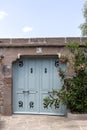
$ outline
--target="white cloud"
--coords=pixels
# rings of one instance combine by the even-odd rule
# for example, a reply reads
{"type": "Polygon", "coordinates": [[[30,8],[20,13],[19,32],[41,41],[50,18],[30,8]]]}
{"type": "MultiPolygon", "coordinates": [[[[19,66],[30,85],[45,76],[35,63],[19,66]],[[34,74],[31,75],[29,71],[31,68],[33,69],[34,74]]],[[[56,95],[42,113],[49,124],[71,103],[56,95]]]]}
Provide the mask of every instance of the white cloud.
{"type": "Polygon", "coordinates": [[[21,30],[26,33],[29,32],[30,32],[34,29],[31,27],[25,26],[27,27],[25,27],[21,30]]]}
{"type": "Polygon", "coordinates": [[[0,20],[4,19],[5,17],[5,16],[9,15],[4,11],[0,11],[0,20]]]}

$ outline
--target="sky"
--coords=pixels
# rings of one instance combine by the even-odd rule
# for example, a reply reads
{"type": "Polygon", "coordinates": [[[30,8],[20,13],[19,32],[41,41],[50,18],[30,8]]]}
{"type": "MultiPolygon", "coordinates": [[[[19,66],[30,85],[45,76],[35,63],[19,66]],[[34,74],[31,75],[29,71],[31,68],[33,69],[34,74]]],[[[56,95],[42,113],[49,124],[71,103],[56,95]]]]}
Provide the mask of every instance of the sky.
{"type": "Polygon", "coordinates": [[[79,29],[80,24],[84,23],[85,20],[83,16],[83,7],[86,0],[0,0],[0,38],[37,38],[56,37],[77,37],[82,36],[80,28],[79,29]]]}

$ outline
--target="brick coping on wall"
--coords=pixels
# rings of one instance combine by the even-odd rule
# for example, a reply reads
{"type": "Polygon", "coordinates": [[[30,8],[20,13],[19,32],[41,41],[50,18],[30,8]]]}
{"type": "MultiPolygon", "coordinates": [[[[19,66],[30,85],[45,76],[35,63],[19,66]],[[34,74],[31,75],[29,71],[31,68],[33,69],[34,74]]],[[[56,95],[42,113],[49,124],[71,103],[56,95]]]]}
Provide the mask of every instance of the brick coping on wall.
{"type": "Polygon", "coordinates": [[[71,42],[79,42],[81,46],[83,44],[81,43],[87,42],[87,37],[61,37],[55,38],[56,37],[52,38],[11,38],[13,39],[7,38],[2,38],[4,39],[0,38],[0,47],[29,47],[27,46],[31,47],[34,46],[32,47],[37,46],[61,46],[61,47],[66,45],[66,43],[71,42]]]}

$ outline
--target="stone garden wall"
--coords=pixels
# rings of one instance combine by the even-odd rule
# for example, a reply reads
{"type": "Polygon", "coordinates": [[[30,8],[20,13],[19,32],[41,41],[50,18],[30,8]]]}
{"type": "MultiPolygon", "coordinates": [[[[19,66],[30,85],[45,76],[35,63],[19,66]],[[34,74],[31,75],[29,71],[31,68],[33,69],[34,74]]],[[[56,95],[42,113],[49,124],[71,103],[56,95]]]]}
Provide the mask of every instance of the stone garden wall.
{"type": "MultiPolygon", "coordinates": [[[[0,113],[6,115],[12,115],[13,111],[13,101],[12,103],[13,98],[13,94],[12,90],[13,86],[12,67],[13,62],[20,58],[22,56],[45,56],[49,55],[51,56],[56,55],[59,53],[63,54],[68,55],[69,59],[70,58],[70,54],[65,47],[65,46],[67,43],[68,42],[79,42],[82,46],[82,43],[87,41],[87,38],[71,37],[72,38],[68,37],[70,38],[40,38],[22,39],[0,39],[0,113]]],[[[70,74],[70,69],[68,69],[67,75],[68,74],[70,74]]],[[[68,66],[69,67],[69,63],[68,66]]]]}

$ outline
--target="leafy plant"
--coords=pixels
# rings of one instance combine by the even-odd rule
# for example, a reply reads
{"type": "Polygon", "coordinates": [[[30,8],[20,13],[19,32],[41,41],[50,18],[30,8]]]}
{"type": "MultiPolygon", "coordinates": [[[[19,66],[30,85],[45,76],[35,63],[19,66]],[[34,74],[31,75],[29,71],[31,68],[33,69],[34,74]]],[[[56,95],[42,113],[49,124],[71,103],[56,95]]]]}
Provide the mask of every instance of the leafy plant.
{"type": "MultiPolygon", "coordinates": [[[[64,82],[62,87],[61,90],[55,91],[53,89],[53,94],[52,94],[45,99],[44,100],[44,106],[46,107],[54,105],[56,109],[56,105],[57,106],[59,107],[61,102],[66,104],[68,109],[70,109],[71,112],[82,113],[87,113],[87,56],[84,51],[84,49],[78,48],[78,46],[74,44],[76,43],[71,43],[71,45],[67,44],[69,45],[67,46],[72,53],[73,53],[74,57],[73,62],[72,60],[73,64],[73,74],[71,74],[71,78],[69,78],[65,77],[65,73],[60,69],[58,71],[60,76],[63,81],[64,82]]],[[[87,46],[83,46],[86,48],[87,46]]]]}
{"type": "Polygon", "coordinates": [[[83,10],[83,14],[85,21],[84,23],[80,25],[80,30],[81,28],[82,34],[83,36],[87,36],[87,2],[86,0],[84,6],[83,10]]]}
{"type": "Polygon", "coordinates": [[[65,71],[64,71],[60,68],[58,69],[59,75],[61,78],[62,79],[66,78],[65,77],[65,71]]]}
{"type": "Polygon", "coordinates": [[[62,55],[59,57],[59,61],[62,63],[67,63],[68,62],[68,58],[64,55],[62,55]]]}
{"type": "Polygon", "coordinates": [[[76,50],[79,48],[79,43],[77,42],[70,42],[69,44],[68,42],[66,46],[73,54],[75,51],[76,50]]]}

